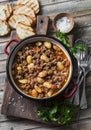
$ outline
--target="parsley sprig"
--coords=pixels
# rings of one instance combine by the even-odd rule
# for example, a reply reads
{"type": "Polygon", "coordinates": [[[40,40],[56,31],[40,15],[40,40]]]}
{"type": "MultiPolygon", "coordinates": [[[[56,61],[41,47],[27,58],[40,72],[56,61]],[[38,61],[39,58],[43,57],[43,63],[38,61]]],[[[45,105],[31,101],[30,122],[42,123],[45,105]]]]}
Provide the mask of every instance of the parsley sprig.
{"type": "Polygon", "coordinates": [[[59,29],[56,33],[56,37],[63,43],[68,47],[72,54],[78,53],[77,52],[77,50],[84,51],[86,50],[84,46],[83,47],[82,43],[79,43],[79,44],[72,47],[70,47],[69,39],[67,35],[67,34],[60,32],[60,31],[59,29]]]}
{"type": "Polygon", "coordinates": [[[75,115],[77,115],[79,111],[79,107],[76,106],[71,103],[67,100],[64,101],[64,102],[60,104],[55,101],[51,102],[53,101],[49,102],[47,102],[44,109],[40,108],[42,109],[38,109],[37,113],[40,118],[45,121],[50,121],[63,125],[67,125],[73,120],[74,120],[75,115]]]}

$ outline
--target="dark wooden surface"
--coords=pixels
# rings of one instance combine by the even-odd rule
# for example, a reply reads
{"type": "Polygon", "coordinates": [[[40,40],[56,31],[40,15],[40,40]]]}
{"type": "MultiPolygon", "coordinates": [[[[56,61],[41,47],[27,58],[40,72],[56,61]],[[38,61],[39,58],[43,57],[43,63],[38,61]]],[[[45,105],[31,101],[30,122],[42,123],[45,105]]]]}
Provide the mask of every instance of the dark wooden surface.
{"type": "Polygon", "coordinates": [[[49,17],[44,15],[38,15],[37,18],[37,25],[36,30],[37,34],[47,34],[48,25],[49,21],[49,17]]]}
{"type": "MultiPolygon", "coordinates": [[[[91,0],[45,0],[38,0],[40,1],[41,13],[50,17],[51,18],[50,23],[48,30],[48,34],[51,35],[56,36],[51,23],[55,15],[61,12],[68,12],[72,14],[75,20],[75,26],[73,31],[72,32],[74,35],[75,40],[79,38],[81,38],[86,41],[86,42],[90,47],[91,45],[91,0]]],[[[9,117],[3,116],[5,115],[0,114],[0,130],[34,130],[32,129],[39,130],[58,130],[63,129],[61,130],[66,130],[65,127],[56,127],[43,124],[29,120],[17,118],[9,117]]],[[[71,125],[74,130],[91,130],[91,73],[89,73],[86,79],[87,100],[88,102],[88,109],[80,112],[80,117],[79,121],[72,123],[71,125]]],[[[8,57],[5,55],[3,49],[5,45],[10,38],[10,36],[8,36],[0,38],[0,109],[2,103],[3,95],[5,87],[6,67],[6,62],[8,57]]],[[[15,2],[12,3],[15,3],[16,2],[13,0],[11,0],[15,2]]],[[[1,0],[0,2],[3,1],[5,0],[1,0]]]]}

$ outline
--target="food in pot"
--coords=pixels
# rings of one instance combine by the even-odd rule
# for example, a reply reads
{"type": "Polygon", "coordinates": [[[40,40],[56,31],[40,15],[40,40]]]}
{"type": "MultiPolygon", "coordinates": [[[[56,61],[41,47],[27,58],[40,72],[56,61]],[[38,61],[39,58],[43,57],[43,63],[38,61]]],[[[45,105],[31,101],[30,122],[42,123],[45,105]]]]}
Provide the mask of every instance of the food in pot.
{"type": "Polygon", "coordinates": [[[64,87],[68,80],[70,73],[70,62],[68,58],[61,48],[60,48],[56,45],[52,43],[46,41],[44,42],[39,42],[31,44],[28,44],[18,51],[14,59],[12,66],[12,74],[14,81],[19,89],[25,94],[34,98],[45,98],[50,97],[53,95],[54,95],[64,87]]]}

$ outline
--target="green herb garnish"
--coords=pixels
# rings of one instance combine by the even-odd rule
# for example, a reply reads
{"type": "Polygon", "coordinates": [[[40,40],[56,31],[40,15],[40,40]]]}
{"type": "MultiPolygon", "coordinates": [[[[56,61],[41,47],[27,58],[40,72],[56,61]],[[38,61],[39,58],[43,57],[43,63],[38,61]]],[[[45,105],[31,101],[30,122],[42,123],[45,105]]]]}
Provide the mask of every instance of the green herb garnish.
{"type": "Polygon", "coordinates": [[[56,33],[57,38],[63,43],[67,46],[72,53],[73,54],[77,53],[77,50],[84,51],[86,50],[84,46],[83,47],[82,43],[78,43],[80,44],[73,46],[75,47],[70,47],[69,40],[69,39],[67,35],[68,34],[63,33],[58,30],[56,33]]]}
{"type": "Polygon", "coordinates": [[[74,119],[75,115],[77,115],[79,111],[79,108],[78,107],[73,105],[73,104],[66,100],[61,104],[60,104],[55,101],[52,102],[52,101],[46,103],[45,108],[44,109],[40,108],[42,109],[38,109],[37,113],[38,117],[39,117],[43,120],[46,121],[50,121],[63,125],[67,125],[74,119]]]}

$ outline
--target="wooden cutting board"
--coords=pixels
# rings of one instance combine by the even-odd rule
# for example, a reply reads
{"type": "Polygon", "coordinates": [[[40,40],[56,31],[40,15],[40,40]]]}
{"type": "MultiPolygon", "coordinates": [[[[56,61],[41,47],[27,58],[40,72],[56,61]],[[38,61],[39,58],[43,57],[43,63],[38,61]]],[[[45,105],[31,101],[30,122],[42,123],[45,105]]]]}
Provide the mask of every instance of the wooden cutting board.
{"type": "MultiPolygon", "coordinates": [[[[1,111],[1,113],[8,116],[12,116],[17,117],[29,119],[36,121],[39,121],[44,122],[40,120],[37,116],[37,109],[41,107],[43,108],[44,104],[44,102],[42,101],[38,101],[26,99],[17,93],[10,85],[8,81],[7,76],[6,77],[6,81],[4,95],[2,106],[1,111]]],[[[37,30],[40,30],[38,29],[42,27],[40,26],[44,27],[42,28],[43,30],[37,31],[39,35],[40,34],[43,33],[44,35],[47,31],[47,26],[46,26],[48,23],[48,17],[40,16],[39,15],[38,19],[40,22],[41,23],[37,23],[37,30]],[[44,20],[44,24],[43,22],[44,20]],[[42,25],[41,24],[42,21],[42,25]]],[[[20,39],[17,36],[15,31],[12,31],[11,35],[11,39],[12,38],[20,39]]],[[[70,39],[71,43],[73,40],[73,36],[71,35],[69,39],[70,39]]],[[[10,48],[10,51],[15,45],[15,43],[13,43],[10,48]]],[[[59,97],[61,96],[57,97],[58,98],[61,100],[59,97]]]]}

